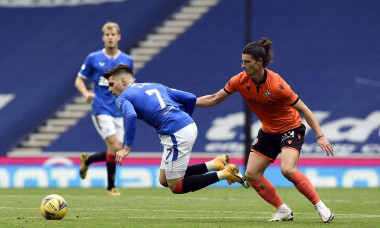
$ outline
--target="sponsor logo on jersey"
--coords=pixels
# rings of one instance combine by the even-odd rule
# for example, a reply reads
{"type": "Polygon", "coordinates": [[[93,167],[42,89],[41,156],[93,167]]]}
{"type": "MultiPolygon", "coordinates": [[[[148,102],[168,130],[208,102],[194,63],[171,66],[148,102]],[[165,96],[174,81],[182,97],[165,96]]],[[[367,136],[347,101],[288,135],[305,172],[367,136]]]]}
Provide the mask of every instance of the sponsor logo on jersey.
{"type": "Polygon", "coordinates": [[[248,102],[253,104],[257,106],[260,106],[264,108],[273,107],[275,106],[275,102],[271,101],[264,102],[258,99],[254,98],[251,98],[251,96],[248,100],[248,102]]]}

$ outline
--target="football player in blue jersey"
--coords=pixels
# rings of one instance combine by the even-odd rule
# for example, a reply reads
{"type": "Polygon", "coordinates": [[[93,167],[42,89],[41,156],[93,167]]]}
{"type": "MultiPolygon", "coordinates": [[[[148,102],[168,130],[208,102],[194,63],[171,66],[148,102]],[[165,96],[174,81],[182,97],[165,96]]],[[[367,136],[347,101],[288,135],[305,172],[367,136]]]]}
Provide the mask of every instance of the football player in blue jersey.
{"type": "Polygon", "coordinates": [[[115,186],[115,181],[116,165],[115,158],[116,152],[122,148],[124,135],[123,122],[122,113],[114,106],[115,96],[108,92],[108,81],[103,75],[104,72],[117,65],[122,63],[127,65],[133,69],[133,61],[131,56],[118,49],[118,43],[121,38],[119,24],[112,22],[107,22],[102,28],[103,35],[102,39],[104,43],[104,48],[100,50],[90,53],[85,60],[79,72],[75,82],[76,87],[86,99],[87,103],[92,103],[92,107],[91,116],[96,129],[105,142],[108,151],[99,152],[89,156],[87,153],[82,153],[80,158],[81,162],[80,173],[81,178],[85,180],[89,165],[93,162],[106,161],[108,182],[107,195],[118,196],[121,194],[115,186]],[[86,79],[91,79],[94,84],[94,92],[90,92],[87,88],[85,82],[86,79]]]}
{"type": "Polygon", "coordinates": [[[109,87],[109,91],[117,97],[115,104],[122,113],[124,120],[125,131],[124,148],[116,153],[116,162],[121,165],[123,159],[129,155],[134,141],[137,119],[140,119],[156,129],[163,147],[163,153],[160,168],[160,173],[159,180],[160,184],[170,188],[173,193],[180,194],[198,190],[212,184],[225,179],[231,184],[237,182],[248,188],[248,183],[244,176],[239,172],[239,168],[234,164],[228,164],[229,159],[227,155],[223,154],[210,161],[200,164],[188,166],[192,149],[197,137],[197,127],[191,116],[195,108],[196,98],[195,94],[169,88],[163,85],[155,83],[134,83],[133,70],[127,65],[120,64],[104,73],[104,77],[108,79],[109,87]],[[218,171],[210,173],[205,174],[210,171],[218,171]]]}

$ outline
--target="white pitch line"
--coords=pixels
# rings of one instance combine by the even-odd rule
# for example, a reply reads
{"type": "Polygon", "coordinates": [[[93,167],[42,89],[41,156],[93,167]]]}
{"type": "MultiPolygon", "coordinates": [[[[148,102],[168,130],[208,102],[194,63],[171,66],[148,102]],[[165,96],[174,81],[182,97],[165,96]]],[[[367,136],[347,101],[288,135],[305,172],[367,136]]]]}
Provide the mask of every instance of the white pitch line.
{"type": "MultiPolygon", "coordinates": [[[[118,211],[126,211],[149,212],[160,212],[165,213],[169,212],[184,213],[215,213],[219,214],[226,213],[226,210],[222,211],[216,211],[200,210],[196,211],[190,210],[163,210],[155,209],[157,210],[139,209],[133,209],[123,208],[119,209],[113,208],[114,209],[104,208],[69,208],[70,211],[111,211],[109,210],[118,211]]],[[[380,218],[380,215],[356,214],[339,214],[335,213],[335,217],[346,218],[380,218]]],[[[165,216],[165,218],[152,216],[147,217],[143,217],[133,216],[129,217],[127,218],[154,219],[172,219],[183,218],[190,219],[187,217],[177,217],[179,216],[171,217],[165,216]]],[[[270,215],[274,212],[237,212],[237,214],[243,214],[252,215],[258,218],[254,215],[270,215]]],[[[222,219],[227,218],[248,218],[243,216],[237,217],[232,216],[230,217],[208,216],[203,216],[193,217],[190,218],[201,218],[205,219],[212,218],[222,219]]],[[[4,209],[7,210],[37,210],[40,208],[32,208],[10,207],[0,207],[0,210],[4,209]]],[[[318,215],[315,213],[301,213],[295,212],[295,216],[299,215],[308,216],[305,218],[313,218],[318,215]]]]}
{"type": "MultiPolygon", "coordinates": [[[[204,200],[211,201],[215,200],[220,201],[220,199],[218,198],[204,197],[193,197],[185,196],[187,197],[167,196],[133,196],[133,198],[140,199],[150,199],[154,200],[155,199],[173,199],[173,197],[177,197],[174,199],[179,200],[186,200],[184,201],[192,200],[190,201],[197,200],[195,201],[204,200]]],[[[81,199],[88,198],[109,197],[107,196],[91,196],[71,195],[65,195],[65,198],[79,198],[81,199]]],[[[348,200],[325,200],[326,202],[333,203],[349,203],[354,201],[348,200]]],[[[1,202],[1,198],[18,198],[21,196],[19,195],[0,195],[0,200],[1,202]]],[[[26,198],[41,198],[41,195],[24,195],[21,197],[26,198]]],[[[380,201],[365,201],[362,203],[373,204],[380,204],[380,201]]],[[[229,200],[240,201],[242,200],[242,198],[230,197],[228,197],[229,200]]],[[[248,200],[251,198],[247,198],[248,200]]],[[[254,203],[253,200],[252,203],[254,203]]]]}

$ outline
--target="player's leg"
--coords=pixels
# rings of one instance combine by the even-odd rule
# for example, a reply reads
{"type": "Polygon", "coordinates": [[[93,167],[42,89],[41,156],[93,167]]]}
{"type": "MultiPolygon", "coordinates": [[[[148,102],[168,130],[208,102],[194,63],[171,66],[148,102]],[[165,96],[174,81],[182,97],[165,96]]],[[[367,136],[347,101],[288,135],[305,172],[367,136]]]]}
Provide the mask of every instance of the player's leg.
{"type": "Polygon", "coordinates": [[[106,138],[106,142],[109,153],[107,153],[106,158],[107,177],[108,183],[107,190],[107,194],[113,196],[120,196],[121,194],[119,190],[115,187],[116,164],[115,158],[116,156],[116,152],[122,149],[124,138],[124,121],[122,117],[112,117],[111,116],[112,124],[110,124],[110,129],[107,131],[111,133],[114,132],[116,133],[106,138]]]}
{"type": "Polygon", "coordinates": [[[167,172],[163,169],[160,170],[160,183],[164,186],[169,187],[173,193],[178,194],[182,194],[197,191],[210,185],[222,180],[226,180],[230,184],[237,182],[243,185],[244,187],[248,188],[248,183],[244,176],[239,172],[239,168],[234,164],[228,164],[223,170],[212,173],[200,175],[193,175],[188,177],[184,177],[174,178],[171,176],[177,176],[175,171],[167,171],[167,172]]]}
{"type": "MultiPolygon", "coordinates": [[[[87,178],[86,177],[89,166],[94,162],[99,162],[106,161],[106,155],[107,151],[102,151],[91,155],[89,155],[86,153],[82,153],[80,156],[81,165],[80,170],[80,177],[83,179],[87,178]]],[[[103,128],[105,115],[91,115],[92,120],[95,128],[100,136],[101,136],[104,141],[107,136],[108,136],[106,132],[105,132],[103,128]]]]}
{"type": "Polygon", "coordinates": [[[334,216],[330,209],[325,206],[325,205],[320,199],[315,189],[309,179],[302,172],[297,169],[297,164],[299,157],[299,153],[297,149],[291,148],[285,148],[282,150],[281,163],[281,171],[286,178],[293,183],[297,190],[307,198],[314,206],[316,210],[319,214],[323,222],[327,223],[333,220],[334,216]]]}
{"type": "Polygon", "coordinates": [[[237,182],[244,182],[245,178],[240,174],[236,165],[230,164],[222,170],[215,173],[209,173],[209,174],[185,176],[188,165],[190,159],[191,151],[197,136],[197,128],[194,122],[170,136],[164,135],[160,135],[161,143],[164,147],[164,152],[162,158],[160,174],[160,183],[165,186],[167,184],[174,194],[180,194],[192,191],[196,191],[217,182],[218,180],[227,179],[230,183],[237,182]]]}
{"type": "Polygon", "coordinates": [[[210,171],[220,171],[222,170],[228,165],[229,161],[229,156],[225,154],[220,154],[222,155],[219,155],[212,160],[204,163],[188,166],[186,171],[185,176],[186,177],[194,175],[199,175],[204,174],[210,171]]]}
{"type": "Polygon", "coordinates": [[[95,127],[97,131],[103,139],[107,147],[107,151],[106,151],[104,160],[106,161],[107,175],[107,194],[110,195],[117,196],[121,194],[115,187],[115,179],[116,167],[115,156],[117,151],[121,150],[122,146],[121,140],[123,139],[123,129],[122,118],[117,118],[107,115],[102,114],[100,115],[92,115],[92,119],[95,127]]]}
{"type": "Polygon", "coordinates": [[[91,155],[89,155],[86,153],[82,153],[80,156],[81,165],[80,170],[80,177],[83,179],[87,178],[86,177],[89,166],[94,162],[106,161],[106,151],[102,151],[91,155]]]}
{"type": "MultiPolygon", "coordinates": [[[[188,166],[185,173],[185,177],[204,174],[210,171],[220,171],[224,169],[228,164],[229,160],[229,156],[225,154],[221,154],[212,160],[204,163],[188,166]]],[[[169,187],[167,182],[165,173],[163,169],[160,172],[160,184],[165,187],[169,187]]]]}
{"type": "Polygon", "coordinates": [[[280,151],[280,147],[275,145],[275,142],[282,139],[279,137],[268,134],[260,130],[257,137],[253,143],[251,152],[248,159],[246,172],[245,176],[248,180],[257,193],[266,201],[270,204],[274,206],[277,211],[272,217],[269,221],[288,221],[293,219],[293,214],[289,207],[285,204],[277,192],[275,187],[269,180],[264,177],[264,172],[269,165],[275,160],[277,156],[280,151]]]}
{"type": "Polygon", "coordinates": [[[262,198],[277,209],[283,204],[283,202],[272,183],[267,179],[263,176],[264,172],[271,162],[271,161],[264,157],[256,153],[251,152],[248,159],[247,168],[245,173],[245,177],[247,178],[251,185],[262,198]]]}
{"type": "Polygon", "coordinates": [[[122,149],[122,144],[119,140],[116,134],[113,134],[105,139],[106,144],[108,149],[107,151],[106,158],[107,180],[108,180],[107,187],[107,195],[118,196],[122,194],[116,189],[115,184],[116,164],[115,158],[116,156],[116,152],[122,149]]]}
{"type": "Polygon", "coordinates": [[[270,204],[274,206],[277,210],[269,221],[286,221],[293,220],[293,213],[289,207],[285,204],[277,192],[273,184],[267,179],[263,175],[265,170],[271,162],[271,161],[263,157],[256,153],[252,152],[251,151],[247,165],[247,169],[245,175],[246,178],[250,181],[251,185],[260,196],[266,201],[270,204]]]}
{"type": "Polygon", "coordinates": [[[282,134],[281,146],[282,150],[281,163],[281,172],[288,180],[292,182],[299,192],[305,196],[314,206],[317,211],[321,217],[322,221],[326,223],[332,221],[334,215],[329,208],[328,209],[320,199],[315,189],[309,179],[301,172],[297,168],[297,164],[299,159],[300,153],[304,139],[306,127],[302,124],[301,126],[289,131],[282,134]]]}

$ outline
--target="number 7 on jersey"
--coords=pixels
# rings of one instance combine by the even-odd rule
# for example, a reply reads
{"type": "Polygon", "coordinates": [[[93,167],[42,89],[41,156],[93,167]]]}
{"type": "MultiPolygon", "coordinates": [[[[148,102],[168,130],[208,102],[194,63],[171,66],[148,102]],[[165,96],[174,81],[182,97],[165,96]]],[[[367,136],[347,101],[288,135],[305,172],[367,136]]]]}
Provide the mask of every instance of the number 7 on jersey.
{"type": "Polygon", "coordinates": [[[165,108],[166,106],[165,102],[164,101],[161,96],[160,92],[156,89],[149,89],[151,90],[147,90],[144,92],[150,96],[153,96],[151,95],[155,94],[159,102],[161,109],[165,108]]]}

